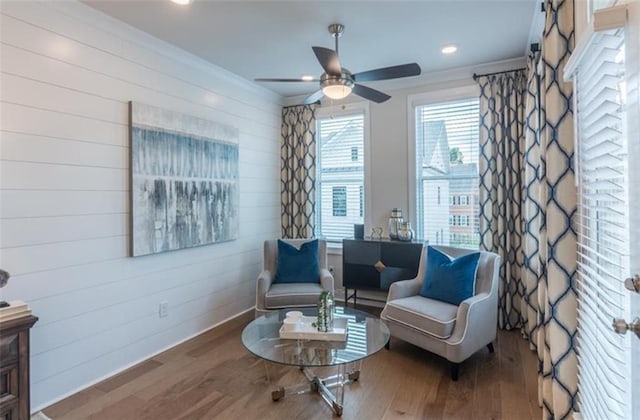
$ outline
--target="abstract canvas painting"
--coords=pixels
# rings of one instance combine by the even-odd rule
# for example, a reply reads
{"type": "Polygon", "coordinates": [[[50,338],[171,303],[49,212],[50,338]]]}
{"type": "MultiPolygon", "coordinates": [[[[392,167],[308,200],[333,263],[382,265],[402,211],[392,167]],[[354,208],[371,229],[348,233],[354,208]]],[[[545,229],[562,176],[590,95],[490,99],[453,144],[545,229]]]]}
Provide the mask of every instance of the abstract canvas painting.
{"type": "Polygon", "coordinates": [[[238,188],[239,169],[238,130],[232,127],[195,117],[135,102],[130,102],[131,174],[131,192],[132,256],[139,256],[237,239],[239,220],[239,192],[238,188]]]}

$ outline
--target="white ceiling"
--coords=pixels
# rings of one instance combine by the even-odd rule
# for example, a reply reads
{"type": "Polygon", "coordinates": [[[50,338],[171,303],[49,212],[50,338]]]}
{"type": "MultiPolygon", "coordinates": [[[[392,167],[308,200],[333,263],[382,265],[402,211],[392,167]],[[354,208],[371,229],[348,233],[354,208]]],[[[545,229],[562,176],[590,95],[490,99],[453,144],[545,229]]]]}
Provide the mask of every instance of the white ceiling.
{"type": "MultiPolygon", "coordinates": [[[[260,77],[296,78],[306,74],[318,77],[322,72],[310,46],[322,46],[333,49],[333,40],[326,27],[333,22],[345,24],[345,31],[340,41],[341,64],[354,73],[380,67],[416,62],[422,67],[423,75],[415,77],[415,85],[427,83],[429,73],[524,56],[527,50],[532,23],[539,10],[539,0],[344,1],[340,2],[302,0],[292,1],[194,0],[189,6],[179,6],[167,0],[85,0],[87,4],[129,24],[250,80],[260,77]],[[455,43],[460,47],[455,55],[445,56],[440,51],[442,44],[455,43]]],[[[317,91],[316,83],[259,83],[285,97],[317,91]]],[[[389,82],[364,83],[374,88],[393,88],[389,82]]]]}

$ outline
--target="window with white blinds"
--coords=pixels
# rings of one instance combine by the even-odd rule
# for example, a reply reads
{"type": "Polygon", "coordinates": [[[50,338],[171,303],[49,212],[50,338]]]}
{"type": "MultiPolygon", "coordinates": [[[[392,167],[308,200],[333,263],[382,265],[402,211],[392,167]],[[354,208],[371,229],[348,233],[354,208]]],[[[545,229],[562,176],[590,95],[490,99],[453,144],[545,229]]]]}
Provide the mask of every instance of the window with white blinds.
{"type": "Polygon", "coordinates": [[[317,236],[323,237],[330,242],[340,242],[344,238],[353,238],[353,224],[364,224],[364,159],[360,158],[364,155],[364,113],[317,118],[318,157],[317,162],[317,219],[316,230],[317,236]]]}
{"type": "Polygon", "coordinates": [[[461,100],[433,103],[416,106],[415,110],[416,156],[416,206],[418,222],[416,227],[418,236],[432,244],[438,244],[477,249],[479,245],[479,177],[478,166],[479,144],[479,98],[470,98],[461,100]]]}
{"type": "Polygon", "coordinates": [[[612,318],[629,317],[629,294],[624,288],[622,282],[630,274],[629,201],[629,176],[625,108],[626,104],[624,30],[615,30],[596,33],[581,59],[575,76],[578,134],[578,284],[578,330],[577,345],[579,372],[579,410],[583,419],[603,419],[630,418],[630,336],[615,334],[611,327],[612,318]]]}

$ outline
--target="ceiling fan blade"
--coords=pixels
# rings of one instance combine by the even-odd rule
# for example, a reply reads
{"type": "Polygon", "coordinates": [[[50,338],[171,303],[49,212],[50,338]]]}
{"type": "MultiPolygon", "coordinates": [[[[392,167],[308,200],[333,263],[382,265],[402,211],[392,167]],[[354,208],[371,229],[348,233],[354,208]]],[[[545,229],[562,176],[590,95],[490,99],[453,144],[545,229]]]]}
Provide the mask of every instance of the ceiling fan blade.
{"type": "Polygon", "coordinates": [[[353,75],[354,79],[358,82],[373,81],[390,79],[414,76],[421,74],[421,67],[416,63],[406,64],[376,69],[358,73],[353,75]]]}
{"type": "Polygon", "coordinates": [[[366,99],[373,101],[377,103],[381,103],[391,98],[392,97],[382,92],[368,87],[360,84],[355,84],[353,88],[353,93],[354,93],[366,99]]]}
{"type": "Polygon", "coordinates": [[[257,78],[253,81],[260,82],[315,82],[315,83],[319,82],[319,79],[312,79],[292,78],[257,78]]]}
{"type": "Polygon", "coordinates": [[[323,90],[319,90],[307,97],[303,102],[303,104],[307,105],[315,103],[319,101],[324,95],[322,91],[323,90]]]}
{"type": "Polygon", "coordinates": [[[327,48],[314,46],[312,48],[319,62],[327,74],[337,76],[341,75],[342,70],[340,65],[338,56],[336,52],[332,50],[327,48]]]}

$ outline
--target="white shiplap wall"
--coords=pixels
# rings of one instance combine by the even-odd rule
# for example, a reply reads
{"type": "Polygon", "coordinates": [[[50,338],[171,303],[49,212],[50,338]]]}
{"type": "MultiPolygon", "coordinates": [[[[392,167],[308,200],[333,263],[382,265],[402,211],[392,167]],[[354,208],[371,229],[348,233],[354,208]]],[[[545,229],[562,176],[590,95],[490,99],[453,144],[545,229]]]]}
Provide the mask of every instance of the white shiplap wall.
{"type": "Polygon", "coordinates": [[[38,409],[119,370],[252,307],[255,296],[255,279],[261,267],[263,239],[280,236],[279,175],[280,97],[77,2],[1,2],[1,55],[0,266],[13,275],[1,298],[26,300],[40,319],[32,331],[31,381],[32,409],[38,409]],[[128,257],[128,100],[133,100],[235,126],[240,130],[240,237],[235,241],[134,259],[128,257]],[[158,318],[158,303],[169,301],[169,317],[158,318]]]}

